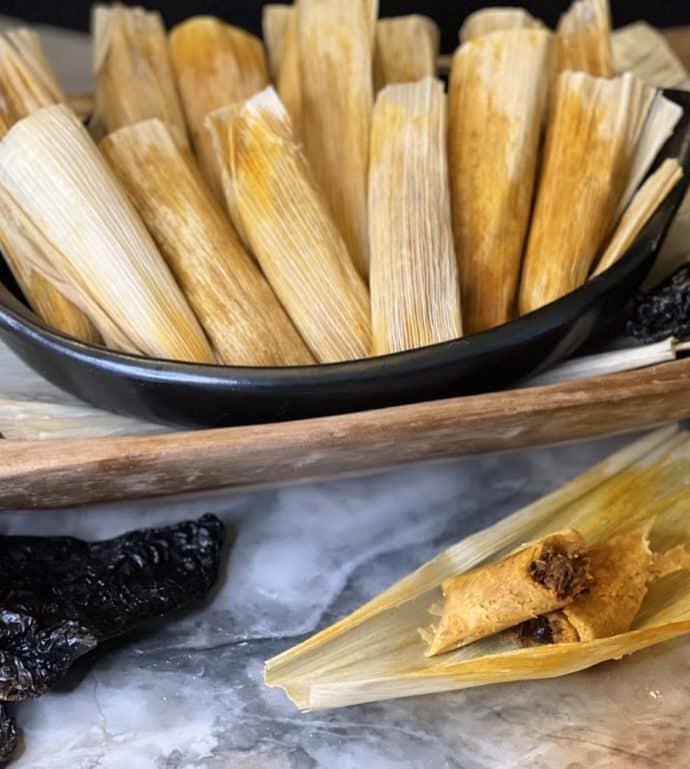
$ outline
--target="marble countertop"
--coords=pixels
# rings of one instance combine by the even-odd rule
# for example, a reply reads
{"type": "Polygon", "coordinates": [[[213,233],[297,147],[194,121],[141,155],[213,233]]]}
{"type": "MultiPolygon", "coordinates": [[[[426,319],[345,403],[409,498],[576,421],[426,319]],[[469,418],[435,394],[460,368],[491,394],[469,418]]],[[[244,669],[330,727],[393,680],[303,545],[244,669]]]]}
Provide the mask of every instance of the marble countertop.
{"type": "MultiPolygon", "coordinates": [[[[58,690],[41,699],[11,709],[23,731],[23,747],[14,765],[18,769],[277,769],[437,768],[492,769],[565,767],[569,769],[687,767],[690,750],[690,641],[679,641],[560,680],[503,686],[312,714],[300,714],[280,691],[267,689],[262,682],[262,662],[347,613],[446,546],[553,489],[632,438],[396,470],[370,479],[322,483],[276,491],[160,500],[68,510],[0,514],[3,533],[66,534],[101,539],[137,527],[165,524],[213,511],[237,529],[237,539],[217,592],[205,608],[153,627],[82,660],[58,690]]],[[[76,89],[88,87],[88,47],[79,36],[51,33],[48,48],[69,85],[76,89]]]]}

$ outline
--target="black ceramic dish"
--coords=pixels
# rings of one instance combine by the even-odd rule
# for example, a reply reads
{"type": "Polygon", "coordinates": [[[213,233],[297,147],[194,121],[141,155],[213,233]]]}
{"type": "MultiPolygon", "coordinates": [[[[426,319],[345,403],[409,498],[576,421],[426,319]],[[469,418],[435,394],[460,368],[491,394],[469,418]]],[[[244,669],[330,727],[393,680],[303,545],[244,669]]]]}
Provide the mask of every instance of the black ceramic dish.
{"type": "Polygon", "coordinates": [[[622,309],[648,273],[690,182],[690,93],[667,90],[666,95],[684,108],[684,117],[658,159],[678,157],[684,169],[684,179],[665,202],[625,256],[610,270],[563,298],[535,312],[497,328],[470,337],[406,353],[341,364],[296,368],[267,369],[201,365],[155,360],[116,353],[70,339],[45,327],[20,300],[6,273],[0,286],[0,336],[26,363],[57,386],[104,409],[151,420],[191,426],[227,426],[323,416],[500,389],[573,354],[599,328],[622,309]]]}

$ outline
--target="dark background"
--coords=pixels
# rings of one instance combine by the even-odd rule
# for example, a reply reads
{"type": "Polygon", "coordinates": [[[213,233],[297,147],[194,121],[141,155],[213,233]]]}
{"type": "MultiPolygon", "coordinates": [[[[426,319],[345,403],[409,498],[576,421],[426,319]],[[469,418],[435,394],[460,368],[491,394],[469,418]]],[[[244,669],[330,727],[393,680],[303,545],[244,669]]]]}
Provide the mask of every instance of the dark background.
{"type": "MultiPolygon", "coordinates": [[[[524,2],[512,2],[504,0],[408,0],[381,0],[381,16],[388,16],[416,12],[434,16],[444,32],[443,50],[451,50],[457,43],[457,31],[461,20],[469,12],[488,5],[521,5],[551,25],[555,23],[559,15],[569,4],[569,0],[528,0],[524,2]]],[[[246,0],[209,0],[193,3],[176,0],[140,0],[140,4],[161,11],[169,26],[191,15],[202,14],[216,15],[255,32],[259,32],[262,2],[253,2],[246,0]]],[[[44,1],[18,0],[0,0],[0,13],[20,17],[30,21],[53,24],[87,30],[89,22],[89,9],[93,0],[50,0],[44,1]]],[[[690,0],[611,0],[614,25],[618,26],[640,19],[645,19],[659,26],[690,24],[690,0]]]]}

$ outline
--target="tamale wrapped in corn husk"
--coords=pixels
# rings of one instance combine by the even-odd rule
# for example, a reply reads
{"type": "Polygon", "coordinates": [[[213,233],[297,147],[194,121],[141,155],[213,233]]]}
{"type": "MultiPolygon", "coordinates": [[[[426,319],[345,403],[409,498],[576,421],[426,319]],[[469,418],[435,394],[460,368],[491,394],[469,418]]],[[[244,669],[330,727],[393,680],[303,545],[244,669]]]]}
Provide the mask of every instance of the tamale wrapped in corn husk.
{"type": "Polygon", "coordinates": [[[690,574],[685,572],[652,585],[629,632],[595,641],[521,649],[503,632],[440,657],[426,657],[418,629],[428,623],[428,607],[441,599],[441,583],[455,575],[501,559],[531,541],[568,528],[579,531],[588,547],[637,528],[655,517],[654,550],[661,553],[690,543],[690,498],[687,493],[687,477],[690,466],[690,435],[671,427],[632,444],[553,493],[500,522],[457,543],[342,620],[266,663],[265,678],[267,685],[282,687],[299,708],[315,710],[513,681],[551,678],[580,671],[607,660],[617,659],[690,631],[690,574]]]}
{"type": "Polygon", "coordinates": [[[601,274],[618,261],[632,245],[644,227],[683,176],[682,170],[676,159],[667,159],[661,165],[648,179],[641,187],[624,213],[614,232],[612,237],[593,274],[595,276],[601,274]]]}
{"type": "Polygon", "coordinates": [[[189,19],[173,28],[169,37],[171,57],[179,91],[195,151],[206,179],[215,194],[222,200],[222,186],[210,137],[203,126],[207,115],[220,107],[250,98],[268,85],[269,77],[263,45],[259,39],[243,30],[209,16],[198,16],[189,19]]]}
{"type": "Polygon", "coordinates": [[[641,126],[627,186],[619,205],[618,214],[622,214],[627,207],[651,168],[661,149],[672,134],[683,114],[682,108],[677,104],[669,100],[660,91],[652,91],[650,105],[644,122],[641,126]]]}
{"type": "Polygon", "coordinates": [[[159,118],[175,127],[186,138],[186,124],[176,85],[169,54],[167,34],[160,13],[147,11],[140,7],[129,7],[116,4],[111,6],[97,5],[92,10],[92,28],[94,40],[94,53],[93,68],[96,85],[94,124],[104,133],[151,118],[159,118]]]}
{"type": "MultiPolygon", "coordinates": [[[[0,140],[8,132],[13,124],[36,110],[65,100],[65,96],[50,65],[43,52],[38,37],[28,29],[17,29],[0,38],[0,140]]],[[[27,261],[27,244],[20,234],[9,230],[0,230],[0,241],[7,262],[24,295],[34,311],[50,326],[68,335],[90,343],[97,343],[101,337],[88,318],[49,281],[30,267],[27,261]]]]}
{"type": "Polygon", "coordinates": [[[373,57],[373,33],[372,4],[367,0],[344,2],[340,0],[301,0],[298,4],[298,25],[299,58],[302,88],[302,129],[306,152],[318,183],[323,191],[357,268],[363,276],[368,276],[369,262],[367,211],[367,186],[371,116],[373,105],[372,63],[373,57]]]}
{"type": "Polygon", "coordinates": [[[116,349],[163,358],[212,363],[216,360],[203,331],[136,211],[84,127],[65,105],[57,105],[41,109],[16,124],[0,144],[0,229],[19,232],[32,246],[32,267],[52,281],[88,315],[108,345],[116,349]]]}
{"type": "Polygon", "coordinates": [[[465,20],[460,30],[460,42],[464,43],[476,38],[494,32],[517,29],[523,29],[544,28],[542,22],[535,18],[523,8],[501,7],[488,7],[477,11],[469,15],[465,20]]]}
{"type": "Polygon", "coordinates": [[[456,253],[459,261],[464,331],[469,334],[502,324],[514,317],[523,248],[529,224],[549,79],[547,70],[551,36],[548,31],[539,29],[520,29],[490,33],[461,46],[454,57],[450,85],[448,146],[456,253]]]}
{"type": "Polygon", "coordinates": [[[293,132],[297,136],[301,134],[302,103],[297,32],[297,5],[276,5],[268,4],[263,8],[263,29],[272,78],[278,93],[290,116],[293,132]]]}
{"type": "Polygon", "coordinates": [[[369,180],[369,218],[371,253],[370,289],[372,306],[373,352],[378,355],[403,351],[454,339],[462,335],[458,270],[453,243],[445,141],[446,133],[446,99],[442,82],[429,77],[418,82],[386,86],[378,95],[373,116],[369,180]]]}
{"type": "Polygon", "coordinates": [[[577,643],[615,636],[627,632],[638,613],[652,583],[664,577],[690,568],[690,556],[681,545],[661,554],[654,554],[650,548],[649,536],[654,523],[653,518],[637,529],[612,538],[593,547],[588,554],[592,579],[587,591],[580,595],[569,605],[559,610],[526,622],[517,629],[518,641],[525,646],[534,643],[577,643]]]}
{"type": "Polygon", "coordinates": [[[227,217],[207,186],[190,152],[171,128],[157,118],[119,129],[104,139],[101,148],[124,186],[155,240],[214,348],[219,361],[228,364],[251,366],[287,366],[313,363],[313,358],[252,258],[248,255],[227,217]]]}
{"type": "Polygon", "coordinates": [[[218,155],[224,171],[223,181],[228,191],[228,208],[271,285],[317,360],[326,363],[366,357],[370,353],[371,335],[368,291],[352,262],[344,242],[332,219],[324,198],[316,184],[301,148],[292,135],[287,112],[272,87],[240,106],[214,115],[209,125],[215,135],[218,155]]]}
{"type": "Polygon", "coordinates": [[[557,74],[565,70],[582,71],[598,77],[610,77],[614,76],[613,55],[611,37],[611,17],[608,0],[576,0],[565,14],[560,19],[555,38],[554,69],[557,74]]]}
{"type": "Polygon", "coordinates": [[[380,19],[376,25],[376,36],[374,58],[374,86],[376,92],[390,84],[415,82],[426,77],[435,77],[440,45],[440,31],[437,24],[431,18],[417,14],[392,18],[380,19]]]}
{"type": "Polygon", "coordinates": [[[650,85],[662,88],[673,88],[690,90],[690,75],[669,44],[668,39],[657,29],[644,22],[637,22],[616,30],[613,34],[612,39],[614,66],[617,72],[630,71],[650,85]]]}
{"type": "Polygon", "coordinates": [[[432,656],[452,651],[546,613],[540,606],[550,606],[549,613],[565,606],[590,587],[589,562],[581,535],[574,530],[552,534],[500,561],[445,580],[442,585],[444,602],[439,624],[422,633],[429,645],[426,655],[432,656]]]}
{"type": "Polygon", "coordinates": [[[527,313],[563,296],[584,283],[614,222],[630,173],[640,126],[640,115],[649,104],[648,90],[630,73],[614,79],[595,78],[582,72],[563,72],[557,80],[549,121],[541,173],[524,262],[520,291],[520,311],[527,313]],[[587,183],[573,183],[573,179],[586,179],[587,183]]]}

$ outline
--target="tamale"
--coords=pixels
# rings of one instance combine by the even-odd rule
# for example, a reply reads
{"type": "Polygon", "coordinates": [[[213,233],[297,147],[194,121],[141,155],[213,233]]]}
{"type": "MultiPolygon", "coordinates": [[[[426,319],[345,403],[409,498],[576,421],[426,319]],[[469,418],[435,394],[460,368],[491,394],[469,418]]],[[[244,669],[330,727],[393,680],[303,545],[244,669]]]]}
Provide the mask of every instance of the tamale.
{"type": "Polygon", "coordinates": [[[440,45],[440,31],[436,23],[430,18],[420,15],[410,15],[393,18],[381,19],[376,23],[376,37],[374,57],[374,87],[377,92],[389,84],[415,82],[429,76],[435,77],[440,45]]]}
{"type": "Polygon", "coordinates": [[[459,261],[464,331],[469,334],[508,322],[514,315],[523,248],[529,224],[549,78],[547,68],[551,35],[543,29],[519,29],[490,33],[461,46],[454,57],[450,85],[448,146],[456,253],[459,261]]]}
{"type": "Polygon", "coordinates": [[[549,121],[541,173],[524,262],[520,293],[520,311],[527,313],[563,296],[584,283],[612,225],[628,180],[634,155],[641,110],[648,104],[645,87],[630,73],[614,79],[595,78],[582,72],[563,72],[557,80],[549,121]]]}
{"type": "Polygon", "coordinates": [[[247,99],[267,86],[269,78],[263,45],[259,39],[241,29],[224,23],[214,17],[198,16],[189,19],[173,28],[169,37],[171,57],[179,91],[195,151],[206,179],[215,194],[222,200],[222,187],[211,140],[204,127],[204,121],[207,115],[222,106],[247,99]]]}
{"type": "Polygon", "coordinates": [[[313,178],[301,148],[292,135],[287,112],[272,87],[237,108],[223,111],[212,124],[214,131],[226,135],[216,142],[219,158],[224,168],[224,182],[230,187],[228,207],[272,287],[317,360],[323,363],[362,358],[370,354],[371,338],[368,291],[354,267],[344,242],[331,217],[324,199],[313,178]]]}
{"type": "MultiPolygon", "coordinates": [[[[690,435],[670,427],[631,444],[551,494],[491,526],[456,543],[346,617],[265,663],[266,684],[281,687],[299,708],[316,710],[514,681],[545,679],[571,674],[609,660],[617,660],[661,642],[690,633],[690,573],[682,572],[652,585],[630,631],[615,637],[586,642],[519,649],[506,633],[494,635],[441,657],[426,657],[417,629],[428,622],[429,606],[441,598],[441,584],[453,576],[502,558],[528,542],[535,542],[553,532],[571,528],[580,532],[588,548],[656,518],[653,541],[655,550],[663,553],[690,544],[690,497],[687,493],[687,478],[690,465],[690,435]]],[[[615,668],[608,667],[606,676],[615,675],[615,668]]]]}
{"type": "Polygon", "coordinates": [[[313,359],[261,272],[245,250],[223,210],[208,188],[190,152],[168,126],[157,118],[119,129],[104,139],[100,146],[155,240],[214,348],[221,363],[249,366],[286,366],[312,363],[313,359]]]}
{"type": "Polygon", "coordinates": [[[554,70],[556,74],[566,70],[581,71],[598,77],[612,77],[614,73],[611,33],[611,17],[608,0],[576,0],[560,20],[556,32],[554,58],[554,70]]]}
{"type": "Polygon", "coordinates": [[[657,171],[650,176],[637,193],[624,213],[613,234],[592,276],[597,276],[605,271],[620,259],[632,245],[641,231],[673,189],[682,178],[683,174],[681,167],[675,159],[667,159],[661,165],[657,171]]]}
{"type": "Polygon", "coordinates": [[[541,616],[523,624],[517,631],[519,642],[524,645],[536,643],[564,643],[585,642],[619,635],[629,630],[643,603],[651,583],[671,574],[690,569],[690,556],[681,545],[661,554],[655,554],[650,550],[649,535],[655,520],[651,520],[639,528],[617,536],[591,549],[589,553],[592,582],[587,592],[577,597],[572,604],[558,611],[541,616]]]}
{"type": "Polygon", "coordinates": [[[59,285],[60,290],[86,312],[109,346],[122,350],[163,358],[212,363],[216,360],[200,326],[138,215],[84,127],[65,105],[57,105],[41,109],[16,124],[0,144],[0,228],[21,233],[33,246],[31,267],[59,285]]]}
{"type": "Polygon", "coordinates": [[[429,77],[415,83],[386,86],[378,95],[373,116],[369,181],[369,217],[371,256],[370,288],[371,292],[374,355],[381,355],[429,345],[457,338],[462,335],[457,261],[453,245],[445,142],[446,132],[446,100],[443,83],[429,77]]]}
{"type": "Polygon", "coordinates": [[[297,5],[288,6],[268,4],[263,8],[263,29],[272,78],[278,93],[290,116],[293,132],[297,136],[301,135],[302,103],[297,32],[297,5]]]}
{"type": "Polygon", "coordinates": [[[620,202],[618,212],[619,216],[625,210],[637,191],[663,146],[670,137],[683,114],[682,108],[677,104],[669,100],[660,92],[652,91],[650,106],[647,112],[646,118],[640,128],[627,186],[620,202]]]}
{"type": "Polygon", "coordinates": [[[110,6],[96,5],[92,11],[92,29],[94,40],[93,69],[96,85],[94,122],[106,134],[121,127],[151,118],[158,118],[176,127],[186,137],[186,124],[175,81],[169,54],[167,37],[163,21],[159,13],[149,12],[142,8],[116,4],[110,6]]]}
{"type": "Polygon", "coordinates": [[[433,656],[462,647],[545,613],[540,606],[551,606],[553,611],[569,604],[590,585],[589,563],[581,535],[575,531],[564,531],[547,537],[494,564],[487,565],[444,581],[442,587],[444,602],[441,618],[437,627],[432,627],[426,655],[433,656]]]}
{"type": "Polygon", "coordinates": [[[299,58],[302,88],[302,128],[306,151],[317,181],[325,195],[354,262],[361,275],[368,276],[369,259],[367,213],[367,184],[371,119],[373,103],[372,65],[373,49],[372,5],[368,0],[301,0],[298,4],[298,28],[299,58]]]}
{"type": "MultiPolygon", "coordinates": [[[[21,28],[8,33],[6,38],[0,36],[0,140],[8,132],[14,123],[37,109],[66,100],[65,96],[50,65],[43,52],[38,38],[31,30],[21,28]]],[[[50,326],[68,335],[90,343],[97,343],[101,337],[89,319],[50,282],[30,267],[27,262],[27,242],[19,234],[6,229],[0,232],[0,238],[7,263],[32,309],[50,326]]]]}
{"type": "Polygon", "coordinates": [[[690,75],[669,44],[668,39],[661,31],[644,22],[637,22],[616,30],[613,34],[612,38],[614,65],[617,72],[631,71],[638,77],[650,85],[662,88],[690,89],[690,75]]]}
{"type": "Polygon", "coordinates": [[[460,42],[464,43],[481,36],[495,32],[516,29],[524,29],[543,28],[542,22],[532,16],[524,8],[500,7],[488,7],[477,11],[469,15],[465,20],[460,30],[460,42]]]}

